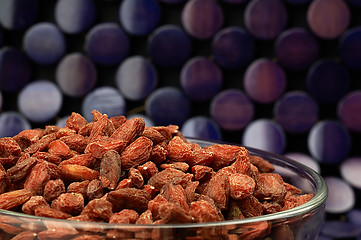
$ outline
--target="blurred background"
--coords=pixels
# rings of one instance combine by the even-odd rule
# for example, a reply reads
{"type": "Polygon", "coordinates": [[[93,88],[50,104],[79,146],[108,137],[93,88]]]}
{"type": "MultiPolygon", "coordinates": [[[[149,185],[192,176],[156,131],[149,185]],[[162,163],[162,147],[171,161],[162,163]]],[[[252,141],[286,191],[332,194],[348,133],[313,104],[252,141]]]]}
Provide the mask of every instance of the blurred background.
{"type": "Polygon", "coordinates": [[[0,0],[0,137],[12,136],[24,129],[53,125],[64,126],[64,121],[73,112],[81,113],[88,121],[92,120],[91,111],[95,109],[110,116],[124,115],[130,118],[136,116],[144,117],[148,126],[176,124],[186,136],[245,145],[284,155],[311,167],[325,178],[330,191],[326,207],[326,220],[319,239],[361,239],[361,39],[361,1],[355,0],[146,0],[0,0]]]}

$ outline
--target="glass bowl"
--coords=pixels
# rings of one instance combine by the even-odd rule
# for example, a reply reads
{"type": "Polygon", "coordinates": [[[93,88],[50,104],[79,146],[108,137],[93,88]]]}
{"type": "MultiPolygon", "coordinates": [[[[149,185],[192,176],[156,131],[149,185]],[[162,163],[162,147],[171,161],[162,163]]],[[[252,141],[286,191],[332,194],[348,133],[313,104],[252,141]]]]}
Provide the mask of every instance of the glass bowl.
{"type": "MultiPolygon", "coordinates": [[[[218,222],[181,224],[147,225],[125,224],[117,224],[63,220],[32,216],[7,210],[0,210],[0,239],[73,239],[77,240],[86,239],[162,239],[172,240],[176,239],[197,240],[216,239],[233,240],[240,239],[245,240],[268,239],[317,239],[320,228],[324,218],[324,209],[328,191],[327,187],[321,176],[311,169],[299,163],[281,156],[252,148],[246,147],[251,155],[256,155],[270,161],[275,167],[275,171],[281,175],[285,181],[299,188],[305,193],[311,193],[315,196],[306,203],[289,210],[256,217],[218,222]]],[[[214,142],[195,139],[189,139],[190,142],[195,142],[203,147],[222,142],[214,142]]]]}

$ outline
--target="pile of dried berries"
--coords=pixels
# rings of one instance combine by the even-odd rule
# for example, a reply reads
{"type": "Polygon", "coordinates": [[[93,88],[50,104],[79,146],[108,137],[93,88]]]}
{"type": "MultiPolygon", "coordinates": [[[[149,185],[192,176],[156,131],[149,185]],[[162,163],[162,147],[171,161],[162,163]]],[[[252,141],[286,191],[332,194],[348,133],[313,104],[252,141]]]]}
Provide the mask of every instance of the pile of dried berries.
{"type": "Polygon", "coordinates": [[[250,156],[246,148],[239,146],[223,144],[217,144],[202,148],[196,143],[191,143],[186,140],[174,125],[166,126],[146,127],[143,118],[127,119],[123,116],[109,118],[93,110],[93,122],[87,122],[80,114],[74,113],[67,119],[65,127],[48,126],[44,129],[33,129],[25,130],[13,137],[0,139],[0,208],[45,217],[83,221],[91,221],[117,223],[154,224],[211,222],[253,217],[286,210],[305,203],[312,198],[313,194],[302,194],[301,190],[283,181],[281,176],[273,172],[274,166],[258,156],[250,156]]]}

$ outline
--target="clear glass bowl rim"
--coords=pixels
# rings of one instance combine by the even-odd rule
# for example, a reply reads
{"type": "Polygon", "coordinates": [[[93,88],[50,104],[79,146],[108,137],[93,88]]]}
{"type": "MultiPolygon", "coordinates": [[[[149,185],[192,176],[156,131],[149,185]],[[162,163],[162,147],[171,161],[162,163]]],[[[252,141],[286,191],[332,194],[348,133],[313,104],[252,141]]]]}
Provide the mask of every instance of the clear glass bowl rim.
{"type": "MultiPolygon", "coordinates": [[[[0,215],[19,218],[32,221],[48,221],[55,222],[66,225],[71,225],[72,227],[81,229],[85,227],[90,228],[115,229],[132,229],[135,231],[139,230],[168,228],[169,229],[194,228],[203,228],[218,227],[232,225],[244,225],[266,221],[286,221],[295,217],[301,217],[316,210],[324,205],[328,196],[328,190],[327,185],[322,176],[312,169],[296,161],[280,155],[257,149],[251,147],[243,146],[248,150],[250,154],[259,156],[271,161],[273,163],[278,163],[291,169],[298,169],[303,171],[304,175],[313,183],[315,190],[314,197],[306,203],[291,209],[275,213],[255,217],[217,222],[196,223],[178,224],[163,224],[159,225],[145,224],[122,224],[112,223],[94,222],[74,221],[63,219],[58,219],[34,216],[22,213],[5,210],[0,209],[0,215]]],[[[228,143],[220,141],[212,141],[193,138],[186,138],[191,142],[196,142],[203,147],[212,144],[225,144],[238,145],[233,143],[228,143]]]]}

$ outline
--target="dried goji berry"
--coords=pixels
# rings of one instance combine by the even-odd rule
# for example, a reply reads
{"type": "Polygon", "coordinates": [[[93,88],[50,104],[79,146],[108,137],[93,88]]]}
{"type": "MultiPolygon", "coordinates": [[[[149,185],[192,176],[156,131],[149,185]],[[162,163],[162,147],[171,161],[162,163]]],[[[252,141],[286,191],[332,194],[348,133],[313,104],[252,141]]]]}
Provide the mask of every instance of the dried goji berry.
{"type": "Polygon", "coordinates": [[[121,165],[123,170],[128,170],[132,167],[140,165],[144,163],[149,159],[153,144],[151,140],[145,137],[139,137],[127,146],[121,154],[121,165]]]}
{"type": "Polygon", "coordinates": [[[152,127],[145,127],[144,132],[143,130],[142,136],[144,136],[150,139],[151,139],[154,144],[155,145],[159,143],[164,142],[166,140],[164,136],[158,131],[152,127]]]}
{"type": "Polygon", "coordinates": [[[187,211],[181,207],[177,204],[171,203],[166,203],[160,206],[159,207],[159,214],[161,218],[164,222],[165,224],[174,223],[190,223],[195,222],[195,220],[191,214],[187,211]]]}
{"type": "Polygon", "coordinates": [[[199,165],[211,166],[212,163],[214,158],[213,154],[210,150],[201,148],[199,150],[198,148],[194,149],[195,144],[193,142],[192,147],[194,150],[193,151],[193,158],[189,161],[188,162],[190,166],[199,165]]]}
{"type": "Polygon", "coordinates": [[[90,180],[97,179],[100,175],[98,171],[88,168],[88,167],[75,164],[66,164],[62,165],[59,165],[59,171],[61,176],[64,181],[69,181],[67,182],[90,180]]]}
{"type": "Polygon", "coordinates": [[[87,187],[87,197],[89,200],[98,199],[96,198],[101,198],[104,194],[104,189],[103,189],[101,181],[98,179],[94,179],[90,181],[87,187]]]}
{"type": "Polygon", "coordinates": [[[112,191],[108,192],[107,200],[113,204],[113,207],[115,211],[119,211],[119,210],[127,208],[128,209],[132,209],[140,213],[140,212],[144,212],[148,207],[148,203],[150,199],[150,197],[149,193],[143,190],[134,188],[124,188],[112,191]]]}
{"type": "Polygon", "coordinates": [[[60,127],[55,125],[46,125],[44,131],[43,130],[43,135],[53,134],[57,134],[57,133],[60,129],[60,127]]]}
{"type": "Polygon", "coordinates": [[[53,154],[52,154],[48,152],[39,152],[41,151],[34,153],[32,156],[32,157],[40,159],[53,163],[57,165],[59,165],[62,160],[62,158],[53,154]]]}
{"type": "Polygon", "coordinates": [[[44,136],[34,143],[30,145],[30,146],[25,149],[24,150],[25,153],[33,154],[39,151],[44,151],[48,147],[50,143],[56,139],[56,133],[52,133],[44,136]]]}
{"type": "Polygon", "coordinates": [[[136,188],[142,188],[144,184],[144,180],[143,177],[138,169],[134,168],[130,168],[128,172],[128,177],[132,182],[132,186],[136,188]]]}
{"type": "Polygon", "coordinates": [[[220,221],[223,219],[219,217],[218,211],[215,206],[204,200],[199,200],[201,201],[193,201],[190,205],[190,214],[196,221],[197,222],[215,222],[220,221]]]}
{"type": "Polygon", "coordinates": [[[140,118],[133,118],[125,121],[122,125],[117,128],[111,136],[113,138],[123,140],[127,142],[128,144],[132,142],[143,132],[145,127],[145,123],[144,119],[140,118]]]}
{"type": "Polygon", "coordinates": [[[140,172],[142,174],[143,178],[145,181],[149,180],[152,176],[159,172],[158,169],[158,168],[155,163],[151,161],[148,161],[142,165],[139,165],[137,168],[140,172]]]}
{"type": "Polygon", "coordinates": [[[74,150],[80,153],[84,152],[85,149],[88,143],[88,140],[83,136],[79,134],[74,134],[72,135],[62,136],[59,140],[65,143],[69,148],[74,150]]]}
{"type": "Polygon", "coordinates": [[[108,116],[105,114],[104,114],[96,121],[94,121],[94,123],[90,132],[89,141],[90,143],[105,135],[105,131],[107,124],[108,120],[108,116]]]}
{"type": "Polygon", "coordinates": [[[69,184],[67,188],[67,192],[72,193],[78,193],[82,194],[85,199],[87,196],[87,192],[88,184],[91,182],[88,180],[83,180],[85,181],[77,182],[73,182],[69,184]]]}
{"type": "Polygon", "coordinates": [[[150,210],[147,210],[143,212],[136,221],[135,223],[138,224],[153,224],[153,219],[152,214],[150,210]]]}
{"type": "Polygon", "coordinates": [[[192,167],[192,172],[194,176],[194,180],[199,181],[203,179],[204,177],[209,176],[213,171],[214,170],[210,167],[201,165],[196,165],[192,167]]]}
{"type": "Polygon", "coordinates": [[[27,175],[31,170],[33,166],[37,163],[37,159],[34,157],[29,157],[19,162],[14,166],[12,167],[7,170],[7,175],[11,181],[15,182],[20,180],[26,177],[27,175]]]}
{"type": "Polygon", "coordinates": [[[241,149],[241,147],[235,145],[223,144],[215,144],[207,147],[205,148],[213,153],[213,159],[212,164],[211,166],[216,170],[229,165],[233,163],[235,161],[238,154],[241,149]]]}
{"type": "Polygon", "coordinates": [[[274,201],[278,202],[282,201],[286,193],[286,189],[281,179],[280,179],[276,177],[278,176],[271,173],[258,173],[256,177],[256,187],[254,191],[254,196],[262,201],[264,200],[269,201],[274,201]],[[279,181],[281,180],[282,182],[279,181]]]}
{"type": "Polygon", "coordinates": [[[113,116],[115,117],[110,117],[109,119],[113,124],[113,125],[115,128],[116,129],[126,122],[126,120],[127,120],[125,116],[113,116]]]}
{"type": "Polygon", "coordinates": [[[48,147],[48,151],[49,153],[62,158],[68,158],[70,154],[70,148],[63,142],[59,140],[55,140],[51,142],[48,147]]]}
{"type": "Polygon", "coordinates": [[[159,207],[164,204],[168,202],[161,194],[158,194],[156,197],[149,201],[148,205],[148,209],[151,210],[153,218],[153,220],[157,220],[160,219],[159,207]]]}
{"type": "Polygon", "coordinates": [[[251,163],[256,166],[259,170],[261,172],[265,173],[273,172],[275,169],[273,165],[274,164],[272,164],[261,157],[253,155],[252,154],[249,158],[251,163]]]}
{"type": "Polygon", "coordinates": [[[238,174],[233,174],[230,176],[228,178],[230,190],[230,196],[234,199],[241,199],[253,194],[256,184],[256,183],[253,178],[243,174],[240,174],[236,173],[238,174]]]}
{"type": "Polygon", "coordinates": [[[65,193],[65,186],[64,182],[60,179],[55,179],[57,180],[50,180],[45,184],[43,195],[46,200],[46,201],[50,202],[57,198],[62,194],[65,193]]]}
{"type": "Polygon", "coordinates": [[[193,152],[190,144],[186,142],[185,142],[178,136],[171,138],[166,148],[168,153],[167,154],[167,158],[172,161],[190,162],[193,158],[193,152]]]}
{"type": "Polygon", "coordinates": [[[108,222],[111,216],[113,215],[112,204],[108,201],[104,199],[93,199],[85,206],[81,214],[82,215],[86,215],[90,217],[91,219],[99,221],[103,221],[108,222]]]}
{"type": "Polygon", "coordinates": [[[43,135],[43,130],[41,129],[27,129],[22,131],[13,137],[14,140],[18,143],[22,150],[23,150],[32,144],[38,141],[43,135]]]}
{"type": "Polygon", "coordinates": [[[263,214],[263,207],[261,203],[259,202],[257,198],[256,198],[252,195],[238,201],[237,203],[242,213],[246,218],[260,216],[263,214]]]}
{"type": "Polygon", "coordinates": [[[50,172],[49,169],[49,165],[48,163],[44,161],[45,162],[40,162],[35,165],[31,170],[29,174],[28,174],[24,184],[24,189],[27,189],[34,192],[34,193],[38,195],[42,195],[44,187],[46,184],[51,178],[50,172]]]}
{"type": "Polygon", "coordinates": [[[165,163],[160,165],[160,168],[163,169],[170,168],[174,168],[182,171],[185,172],[188,170],[189,166],[187,163],[183,162],[173,162],[171,163],[165,163]]]}
{"type": "Polygon", "coordinates": [[[130,179],[124,179],[120,181],[117,186],[115,190],[121,189],[124,188],[130,188],[132,185],[132,180],[130,179]]]}
{"type": "Polygon", "coordinates": [[[29,190],[25,189],[19,189],[21,190],[16,190],[0,194],[0,209],[2,209],[6,210],[11,209],[24,203],[33,195],[33,192],[29,190]]]}
{"type": "Polygon", "coordinates": [[[168,183],[162,188],[161,193],[168,202],[172,203],[177,204],[188,212],[189,208],[187,198],[184,190],[182,186],[178,184],[179,185],[175,185],[172,183],[168,183]]]}
{"type": "Polygon", "coordinates": [[[56,209],[49,207],[39,207],[35,209],[34,215],[37,216],[42,217],[46,217],[60,219],[66,219],[70,217],[71,217],[71,215],[63,212],[57,209],[56,209]]]}
{"type": "Polygon", "coordinates": [[[0,194],[4,193],[7,190],[9,182],[8,177],[6,171],[2,165],[0,163],[0,194]]]}
{"type": "Polygon", "coordinates": [[[84,199],[82,194],[78,193],[64,193],[59,196],[59,197],[52,201],[51,206],[53,208],[69,214],[72,215],[77,215],[81,213],[84,207],[84,199]]]}
{"type": "Polygon", "coordinates": [[[36,214],[35,213],[35,209],[39,207],[50,207],[48,203],[43,196],[32,196],[29,200],[22,205],[22,211],[27,214],[32,215],[36,214]]]}
{"type": "Polygon", "coordinates": [[[139,218],[139,214],[135,211],[130,209],[124,209],[119,212],[115,213],[110,217],[109,222],[110,223],[121,223],[126,224],[135,223],[138,218],[139,218]]]}
{"type": "Polygon", "coordinates": [[[100,163],[100,178],[102,185],[103,188],[108,188],[113,191],[116,187],[120,179],[122,173],[121,170],[120,156],[118,152],[114,150],[108,150],[103,156],[100,163]]]}
{"type": "Polygon", "coordinates": [[[74,164],[89,167],[91,167],[96,160],[91,154],[87,153],[83,154],[80,154],[66,160],[62,161],[59,165],[74,164]]]}
{"type": "Polygon", "coordinates": [[[3,137],[5,138],[0,138],[0,155],[1,157],[5,157],[13,155],[17,156],[20,155],[21,151],[21,148],[14,138],[7,137],[3,137]]]}
{"type": "Polygon", "coordinates": [[[159,165],[165,162],[166,160],[167,154],[167,150],[160,144],[154,146],[153,147],[150,154],[149,160],[150,160],[156,164],[159,165]]]}
{"type": "Polygon", "coordinates": [[[118,139],[115,139],[104,137],[96,140],[87,145],[86,149],[83,151],[86,153],[90,153],[93,157],[98,158],[102,158],[105,153],[110,150],[115,150],[119,152],[121,152],[125,147],[127,143],[126,141],[118,139]]]}
{"type": "Polygon", "coordinates": [[[217,205],[221,210],[223,210],[227,209],[229,196],[229,187],[228,176],[229,175],[224,172],[219,171],[212,177],[203,193],[213,199],[217,205]]]}
{"type": "Polygon", "coordinates": [[[38,234],[32,231],[24,231],[11,238],[11,240],[32,240],[36,238],[37,235],[38,234]]]}
{"type": "Polygon", "coordinates": [[[227,218],[225,219],[232,220],[241,219],[245,218],[244,215],[243,215],[239,205],[236,200],[230,199],[228,208],[225,217],[227,218]]]}
{"type": "Polygon", "coordinates": [[[78,132],[81,128],[85,126],[87,123],[86,119],[81,115],[73,112],[67,119],[65,123],[65,126],[71,129],[73,129],[78,132]]]}
{"type": "Polygon", "coordinates": [[[173,178],[181,177],[185,176],[185,173],[179,170],[172,168],[168,168],[164,170],[159,172],[151,177],[148,182],[148,184],[154,186],[158,192],[165,184],[166,184],[173,181],[175,179],[173,178]]]}

